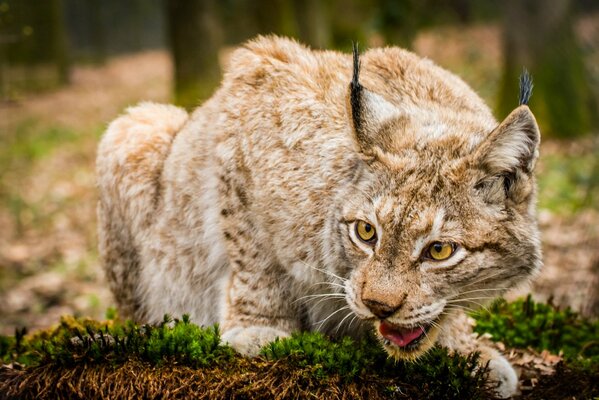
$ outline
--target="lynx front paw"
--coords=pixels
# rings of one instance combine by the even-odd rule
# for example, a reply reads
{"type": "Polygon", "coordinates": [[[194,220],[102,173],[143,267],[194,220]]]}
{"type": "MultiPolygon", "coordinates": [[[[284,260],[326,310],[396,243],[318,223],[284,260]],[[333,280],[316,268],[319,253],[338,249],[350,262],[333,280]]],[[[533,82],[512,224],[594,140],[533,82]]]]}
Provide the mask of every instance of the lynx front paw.
{"type": "Polygon", "coordinates": [[[517,394],[518,388],[518,378],[516,373],[508,361],[503,356],[498,356],[491,359],[488,364],[489,374],[489,379],[495,387],[495,391],[498,397],[503,398],[508,398],[517,394]]]}
{"type": "Polygon", "coordinates": [[[262,326],[253,326],[244,328],[240,327],[233,328],[223,333],[222,340],[228,344],[241,354],[249,356],[256,356],[262,347],[278,338],[282,338],[290,336],[287,332],[274,328],[262,326]]]}

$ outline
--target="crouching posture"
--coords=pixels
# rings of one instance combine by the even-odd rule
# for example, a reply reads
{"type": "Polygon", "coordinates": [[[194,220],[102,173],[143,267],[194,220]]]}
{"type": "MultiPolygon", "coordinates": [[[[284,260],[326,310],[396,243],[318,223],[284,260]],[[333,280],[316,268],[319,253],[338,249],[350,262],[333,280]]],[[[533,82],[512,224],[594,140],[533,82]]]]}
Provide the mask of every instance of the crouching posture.
{"type": "Polygon", "coordinates": [[[145,322],[159,322],[165,313],[177,316],[187,312],[196,324],[220,324],[224,339],[240,352],[254,356],[265,343],[299,330],[317,330],[332,335],[358,336],[372,330],[391,357],[414,360],[436,343],[463,354],[479,350],[501,397],[514,394],[518,382],[514,370],[500,354],[473,339],[464,323],[463,309],[475,308],[528,279],[541,265],[535,211],[535,180],[533,174],[540,138],[536,121],[526,105],[531,85],[525,80],[520,105],[499,125],[485,104],[463,81],[429,61],[397,48],[371,49],[359,57],[328,51],[313,51],[293,41],[274,37],[259,37],[234,52],[219,90],[190,115],[177,107],[147,103],[131,108],[109,126],[98,150],[100,251],[106,274],[123,315],[145,322]]]}

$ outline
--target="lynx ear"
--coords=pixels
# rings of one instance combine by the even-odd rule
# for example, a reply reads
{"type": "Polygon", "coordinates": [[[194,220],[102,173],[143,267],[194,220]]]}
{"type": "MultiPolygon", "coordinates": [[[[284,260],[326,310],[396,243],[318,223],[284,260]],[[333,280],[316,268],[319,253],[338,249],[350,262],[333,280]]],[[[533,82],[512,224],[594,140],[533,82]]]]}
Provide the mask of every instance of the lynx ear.
{"type": "Polygon", "coordinates": [[[508,197],[518,204],[530,198],[530,194],[534,192],[534,182],[532,174],[539,153],[540,134],[535,118],[526,105],[522,105],[516,109],[484,140],[474,154],[476,165],[484,171],[485,177],[478,182],[475,187],[483,196],[487,203],[501,203],[508,197]]]}
{"type": "Polygon", "coordinates": [[[400,110],[381,96],[365,88],[359,83],[360,65],[358,46],[354,42],[353,53],[353,74],[350,89],[349,99],[351,118],[355,135],[358,142],[362,150],[366,152],[374,146],[384,146],[385,138],[380,137],[379,133],[382,126],[392,118],[400,116],[400,110]]]}
{"type": "Polygon", "coordinates": [[[527,173],[532,172],[536,163],[540,139],[540,134],[538,126],[532,112],[525,104],[517,108],[486,138],[477,151],[477,157],[484,169],[492,174],[499,174],[513,172],[517,170],[527,173]]]}

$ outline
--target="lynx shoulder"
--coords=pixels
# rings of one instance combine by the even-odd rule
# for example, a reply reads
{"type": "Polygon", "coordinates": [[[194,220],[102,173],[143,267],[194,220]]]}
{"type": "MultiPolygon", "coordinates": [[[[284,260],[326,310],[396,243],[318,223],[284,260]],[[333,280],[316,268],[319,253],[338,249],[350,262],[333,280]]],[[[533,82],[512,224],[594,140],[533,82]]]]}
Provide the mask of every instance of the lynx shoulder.
{"type": "MultiPolygon", "coordinates": [[[[540,138],[536,121],[526,105],[520,105],[499,124],[483,101],[460,78],[409,52],[397,48],[371,49],[361,55],[311,50],[289,39],[261,36],[233,52],[219,90],[189,116],[176,107],[145,103],[129,110],[110,125],[98,149],[100,252],[110,285],[123,312],[139,321],[158,322],[164,314],[189,314],[197,324],[220,323],[224,339],[242,353],[252,355],[271,340],[301,329],[356,337],[372,329],[391,357],[415,359],[436,343],[462,353],[479,350],[502,397],[516,392],[516,373],[502,356],[474,340],[461,322],[464,309],[472,309],[529,279],[542,266],[535,212],[535,166],[540,138]]],[[[523,97],[528,101],[531,87],[529,80],[523,97]]]]}

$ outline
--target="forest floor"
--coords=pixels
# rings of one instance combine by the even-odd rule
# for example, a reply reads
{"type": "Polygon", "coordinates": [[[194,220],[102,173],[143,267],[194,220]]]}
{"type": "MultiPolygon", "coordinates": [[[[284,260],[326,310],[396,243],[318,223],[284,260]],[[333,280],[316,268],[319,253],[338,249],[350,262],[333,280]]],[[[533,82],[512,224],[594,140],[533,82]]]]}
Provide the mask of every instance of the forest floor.
{"type": "MultiPolygon", "coordinates": [[[[168,102],[171,85],[171,65],[166,51],[154,51],[114,58],[99,66],[75,66],[71,84],[59,90],[22,98],[15,102],[0,105],[0,253],[0,334],[12,334],[16,327],[41,328],[56,323],[64,313],[102,319],[108,307],[114,304],[99,266],[96,247],[96,198],[94,170],[95,149],[106,124],[128,106],[143,100],[168,102]]],[[[531,288],[538,299],[553,298],[556,304],[571,306],[587,315],[599,310],[599,220],[597,188],[591,190],[588,185],[599,152],[597,144],[588,138],[568,141],[543,140],[539,167],[540,205],[539,213],[545,261],[545,266],[531,288]]],[[[495,25],[468,28],[444,28],[420,34],[416,42],[415,50],[460,75],[492,104],[499,80],[501,61],[500,33],[495,25]]]]}

